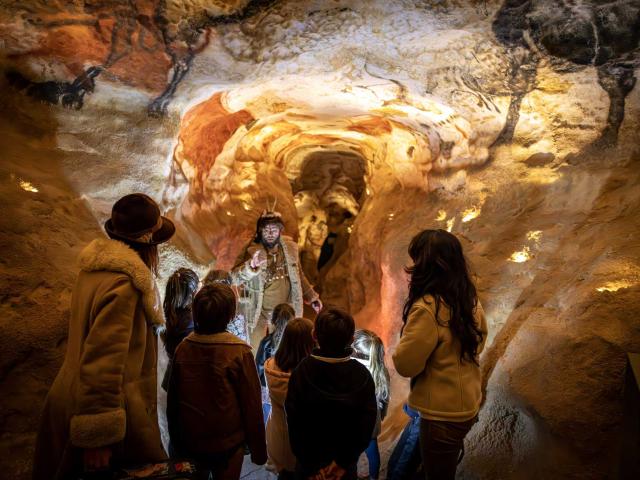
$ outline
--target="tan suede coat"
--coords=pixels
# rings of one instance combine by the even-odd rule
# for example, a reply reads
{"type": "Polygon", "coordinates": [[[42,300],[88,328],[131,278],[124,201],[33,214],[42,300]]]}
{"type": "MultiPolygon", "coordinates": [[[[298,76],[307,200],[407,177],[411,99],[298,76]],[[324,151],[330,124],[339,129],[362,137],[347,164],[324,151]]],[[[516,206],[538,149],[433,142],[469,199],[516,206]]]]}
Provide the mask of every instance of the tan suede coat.
{"type": "MultiPolygon", "coordinates": [[[[450,312],[448,306],[442,302],[436,320],[435,299],[431,296],[425,296],[412,306],[400,340],[393,355],[394,364],[399,374],[412,379],[412,386],[408,404],[420,413],[422,417],[432,420],[460,422],[470,420],[478,413],[482,399],[481,386],[481,374],[479,366],[473,362],[461,361],[460,357],[461,345],[448,326],[450,312]]],[[[487,335],[487,325],[482,307],[478,302],[475,319],[484,338],[478,348],[478,355],[482,351],[487,335]]]]}
{"type": "Polygon", "coordinates": [[[152,275],[136,253],[121,242],[107,239],[96,239],[82,251],[79,261],[81,271],[73,291],[66,357],[46,399],[37,441],[33,478],[47,480],[64,478],[81,468],[82,448],[113,446],[114,460],[126,463],[144,463],[167,458],[161,443],[156,411],[157,373],[157,338],[153,331],[164,323],[158,295],[152,275]]]}

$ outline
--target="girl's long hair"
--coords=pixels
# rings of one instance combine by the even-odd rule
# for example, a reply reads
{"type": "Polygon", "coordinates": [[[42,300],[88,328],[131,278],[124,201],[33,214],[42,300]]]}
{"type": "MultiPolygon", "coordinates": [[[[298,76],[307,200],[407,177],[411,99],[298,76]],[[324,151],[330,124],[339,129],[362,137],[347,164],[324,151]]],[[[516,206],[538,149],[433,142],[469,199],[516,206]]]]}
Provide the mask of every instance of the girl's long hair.
{"type": "Polygon", "coordinates": [[[279,369],[285,372],[290,372],[297,367],[300,362],[310,354],[314,346],[314,342],[312,334],[313,324],[310,320],[303,318],[296,318],[286,324],[280,343],[274,357],[275,362],[279,369]]]}
{"type": "Polygon", "coordinates": [[[369,362],[369,369],[374,380],[376,397],[380,403],[388,403],[390,395],[390,378],[389,373],[384,361],[385,353],[384,345],[380,337],[372,331],[364,329],[360,329],[355,331],[353,346],[355,357],[369,362]]]}
{"type": "Polygon", "coordinates": [[[442,301],[450,308],[450,319],[448,325],[453,335],[459,340],[461,347],[460,359],[478,364],[477,350],[483,336],[475,321],[474,314],[478,302],[476,288],[470,276],[467,264],[459,241],[453,234],[441,229],[437,230],[425,230],[416,235],[411,241],[408,252],[415,265],[404,269],[410,275],[409,294],[403,309],[403,322],[406,323],[413,304],[426,295],[433,295],[436,303],[436,320],[442,301]]]}
{"type": "Polygon", "coordinates": [[[194,296],[198,287],[199,281],[197,274],[192,269],[180,268],[171,275],[166,285],[164,302],[163,304],[167,328],[168,333],[180,329],[180,319],[178,315],[178,311],[191,309],[194,296]]]}
{"type": "Polygon", "coordinates": [[[289,322],[295,318],[295,311],[289,304],[283,303],[284,304],[279,304],[274,308],[272,316],[272,324],[274,327],[272,342],[274,350],[277,350],[284,333],[286,327],[289,322]]]}

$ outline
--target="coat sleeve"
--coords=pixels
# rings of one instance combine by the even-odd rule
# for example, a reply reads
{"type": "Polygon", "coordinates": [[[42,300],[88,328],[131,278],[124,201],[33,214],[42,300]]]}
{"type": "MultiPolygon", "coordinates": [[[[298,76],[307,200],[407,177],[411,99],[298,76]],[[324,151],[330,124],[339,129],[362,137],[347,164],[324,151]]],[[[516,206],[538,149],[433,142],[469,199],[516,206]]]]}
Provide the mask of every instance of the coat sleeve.
{"type": "Polygon", "coordinates": [[[360,455],[367,447],[371,441],[377,418],[378,411],[377,402],[375,394],[375,383],[367,370],[368,380],[362,391],[362,396],[359,409],[354,416],[352,429],[353,437],[343,444],[335,460],[338,465],[345,469],[357,462],[360,455]]]}
{"type": "Polygon", "coordinates": [[[427,361],[437,345],[438,337],[437,324],[435,316],[432,310],[415,304],[411,309],[400,340],[392,357],[397,371],[401,376],[413,378],[419,374],[425,369],[427,361]]]}
{"type": "Polygon", "coordinates": [[[319,296],[309,281],[306,277],[301,267],[301,263],[302,262],[298,261],[298,268],[302,289],[304,302],[308,304],[313,302],[319,298],[319,296]]]}
{"type": "Polygon", "coordinates": [[[123,379],[139,295],[130,282],[129,278],[122,276],[112,283],[97,304],[93,320],[89,326],[89,331],[84,343],[79,368],[77,390],[77,409],[70,421],[70,440],[73,445],[80,448],[93,448],[106,446],[119,442],[124,438],[126,430],[126,415],[124,407],[123,379]]]}
{"type": "Polygon", "coordinates": [[[260,268],[256,269],[251,268],[250,263],[252,257],[255,250],[250,247],[246,247],[243,252],[236,260],[236,262],[231,272],[234,283],[238,284],[243,284],[249,282],[259,274],[261,270],[260,268]]]}
{"type": "Polygon", "coordinates": [[[246,440],[251,454],[251,459],[254,464],[263,465],[267,460],[264,417],[263,418],[261,387],[259,381],[255,362],[250,350],[248,349],[243,353],[242,360],[242,373],[244,378],[239,379],[238,386],[238,393],[243,412],[243,417],[246,440]]]}
{"type": "Polygon", "coordinates": [[[287,393],[285,403],[285,410],[290,443],[292,451],[300,463],[304,465],[308,463],[306,453],[312,453],[306,445],[305,438],[305,424],[306,414],[304,394],[304,388],[301,381],[300,374],[301,370],[299,365],[292,373],[289,380],[287,393]]]}
{"type": "MultiPolygon", "coordinates": [[[[172,446],[177,453],[182,452],[181,437],[179,429],[180,425],[179,420],[179,407],[180,401],[179,397],[180,371],[180,366],[175,356],[171,361],[171,371],[168,384],[167,395],[167,419],[169,435],[172,446]]],[[[178,351],[176,348],[176,354],[178,351]]]]}

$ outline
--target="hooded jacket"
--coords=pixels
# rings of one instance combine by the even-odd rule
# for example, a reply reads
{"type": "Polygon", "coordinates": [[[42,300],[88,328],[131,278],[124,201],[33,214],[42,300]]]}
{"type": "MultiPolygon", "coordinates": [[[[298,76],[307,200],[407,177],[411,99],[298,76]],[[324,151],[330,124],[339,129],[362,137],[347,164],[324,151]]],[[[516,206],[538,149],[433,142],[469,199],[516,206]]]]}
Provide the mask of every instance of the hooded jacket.
{"type": "Polygon", "coordinates": [[[350,357],[352,349],[347,349],[344,356],[337,358],[325,356],[319,351],[302,361],[291,374],[285,405],[289,434],[292,450],[298,461],[298,466],[304,475],[311,475],[334,461],[340,466],[346,469],[353,467],[370,442],[376,421],[377,410],[374,381],[366,367],[350,357]]]}
{"type": "Polygon", "coordinates": [[[227,453],[245,444],[249,446],[253,463],[261,465],[266,462],[265,434],[261,400],[261,391],[255,364],[250,346],[235,336],[227,332],[206,335],[194,333],[185,338],[176,349],[169,386],[167,402],[168,425],[172,443],[179,454],[195,458],[210,455],[227,453]]]}
{"type": "Polygon", "coordinates": [[[287,372],[282,371],[275,362],[275,358],[271,357],[264,363],[264,370],[272,407],[266,426],[267,451],[269,459],[275,467],[277,472],[284,470],[291,472],[295,472],[296,460],[291,448],[287,426],[287,420],[285,414],[284,406],[287,394],[289,381],[291,374],[287,372]]]}
{"type": "Polygon", "coordinates": [[[72,295],[67,348],[64,362],[46,398],[36,445],[33,478],[47,480],[66,478],[81,468],[81,449],[111,446],[114,460],[123,463],[157,462],[166,458],[161,442],[157,416],[157,338],[153,332],[164,325],[159,296],[151,273],[137,253],[121,242],[104,238],[92,241],[81,253],[79,259],[80,271],[72,295]]]}

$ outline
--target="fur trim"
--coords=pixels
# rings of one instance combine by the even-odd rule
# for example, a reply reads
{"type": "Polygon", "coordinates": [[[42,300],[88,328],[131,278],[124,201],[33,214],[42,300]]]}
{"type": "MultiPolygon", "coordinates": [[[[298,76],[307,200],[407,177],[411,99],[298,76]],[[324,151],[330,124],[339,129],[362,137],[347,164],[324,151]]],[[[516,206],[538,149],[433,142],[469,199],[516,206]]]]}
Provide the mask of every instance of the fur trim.
{"type": "Polygon", "coordinates": [[[164,327],[165,322],[159,293],[151,272],[141,259],[137,253],[122,242],[115,240],[103,238],[92,240],[81,252],[79,258],[79,265],[81,270],[89,272],[102,270],[123,273],[130,277],[134,287],[141,292],[145,315],[148,323],[154,326],[156,333],[164,327]]]}
{"type": "Polygon", "coordinates": [[[107,446],[119,442],[124,439],[126,430],[126,416],[125,409],[119,409],[93,414],[76,415],[71,418],[70,429],[70,438],[71,442],[75,447],[84,448],[94,448],[107,446]]]}
{"type": "Polygon", "coordinates": [[[290,290],[289,301],[294,309],[296,317],[301,317],[303,314],[303,298],[302,283],[300,277],[299,263],[299,258],[297,245],[291,238],[282,236],[280,243],[282,247],[285,260],[286,267],[288,271],[289,279],[291,285],[290,290]]]}
{"type": "Polygon", "coordinates": [[[195,332],[186,337],[186,340],[192,342],[196,343],[209,344],[221,344],[242,345],[251,348],[248,344],[236,336],[226,331],[222,332],[213,334],[199,334],[195,332]]]}

